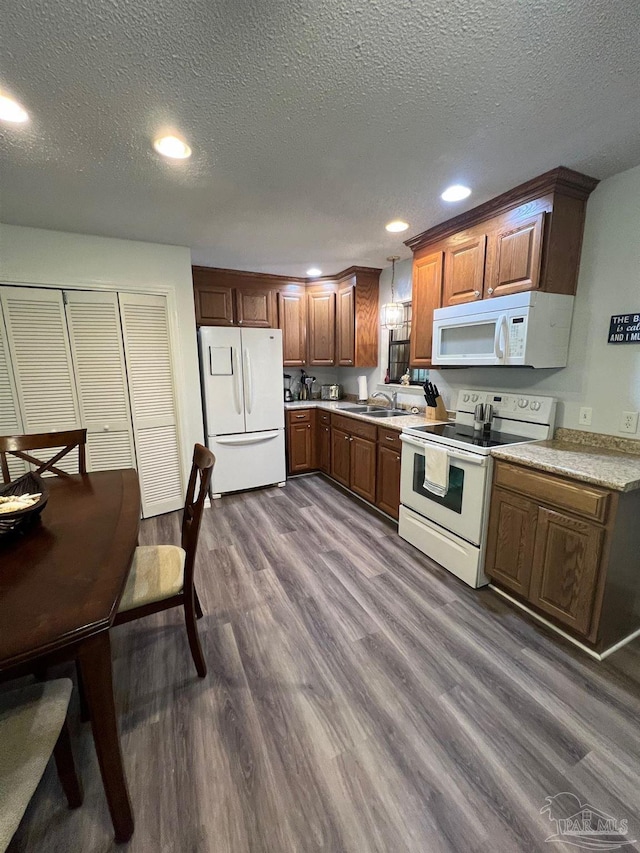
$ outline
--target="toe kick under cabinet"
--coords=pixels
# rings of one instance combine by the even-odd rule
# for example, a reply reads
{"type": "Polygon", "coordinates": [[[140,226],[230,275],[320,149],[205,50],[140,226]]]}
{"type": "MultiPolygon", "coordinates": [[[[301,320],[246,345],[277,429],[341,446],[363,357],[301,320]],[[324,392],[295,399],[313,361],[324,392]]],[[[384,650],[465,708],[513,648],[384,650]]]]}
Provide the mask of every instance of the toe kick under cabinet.
{"type": "Polygon", "coordinates": [[[558,627],[601,653],[640,629],[640,491],[623,493],[511,463],[495,460],[485,571],[494,584],[558,627]]]}

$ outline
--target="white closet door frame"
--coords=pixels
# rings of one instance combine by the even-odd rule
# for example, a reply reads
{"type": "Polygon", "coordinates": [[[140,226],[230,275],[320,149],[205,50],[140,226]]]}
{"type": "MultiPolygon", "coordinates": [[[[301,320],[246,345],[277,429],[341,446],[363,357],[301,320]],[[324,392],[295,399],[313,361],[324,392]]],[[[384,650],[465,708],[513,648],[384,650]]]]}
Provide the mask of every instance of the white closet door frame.
{"type": "MultiPolygon", "coordinates": [[[[0,299],[0,435],[6,435],[23,434],[23,429],[12,363],[10,356],[6,327],[4,321],[4,313],[0,299]]],[[[7,458],[11,479],[15,479],[27,471],[26,463],[10,455],[7,458]]]]}
{"type": "Polygon", "coordinates": [[[63,292],[82,423],[87,430],[87,467],[89,471],[136,467],[133,433],[118,298],[116,293],[77,290],[63,292]]]}
{"type": "Polygon", "coordinates": [[[183,507],[185,478],[181,461],[181,441],[171,335],[166,299],[161,296],[126,293],[118,293],[119,299],[134,437],[142,497],[143,515],[147,517],[176,510],[183,507]]]}
{"type": "Polygon", "coordinates": [[[62,291],[47,289],[0,287],[0,298],[2,302],[9,346],[12,358],[17,393],[25,432],[45,432],[74,429],[80,426],[79,409],[62,291]],[[40,414],[42,410],[39,395],[53,395],[53,379],[58,382],[65,399],[59,401],[59,412],[44,421],[40,414]],[[34,387],[33,376],[35,371],[42,383],[40,388],[34,387]],[[54,369],[58,372],[49,380],[45,372],[54,369]],[[56,345],[55,353],[45,347],[56,345]],[[29,382],[23,374],[29,373],[29,382]]]}

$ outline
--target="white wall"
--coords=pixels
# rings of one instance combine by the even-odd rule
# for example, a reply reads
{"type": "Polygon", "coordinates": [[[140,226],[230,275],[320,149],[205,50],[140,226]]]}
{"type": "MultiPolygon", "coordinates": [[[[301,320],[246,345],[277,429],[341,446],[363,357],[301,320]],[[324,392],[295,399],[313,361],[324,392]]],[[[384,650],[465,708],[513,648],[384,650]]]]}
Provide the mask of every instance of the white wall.
{"type": "MultiPolygon", "coordinates": [[[[430,377],[438,386],[449,409],[455,409],[458,390],[464,387],[488,388],[502,390],[527,390],[533,393],[553,395],[559,399],[557,426],[618,435],[622,411],[640,411],[640,344],[619,345],[606,344],[611,314],[640,313],[640,166],[603,181],[589,198],[580,271],[573,318],[568,365],[563,369],[477,368],[430,370],[430,377]],[[578,427],[578,416],[581,405],[593,408],[592,426],[578,427]]],[[[390,269],[385,269],[381,277],[381,303],[389,299],[390,269]]],[[[386,348],[381,344],[381,370],[369,371],[370,379],[380,379],[386,366],[386,348]]],[[[411,397],[402,394],[401,401],[411,402],[411,397]]],[[[405,273],[406,262],[402,262],[401,276],[405,273]]],[[[396,264],[396,281],[401,264],[396,264]]]]}
{"type": "Polygon", "coordinates": [[[189,471],[194,443],[203,440],[203,421],[200,389],[190,252],[187,248],[20,227],[0,224],[0,283],[11,284],[46,285],[69,288],[79,287],[166,294],[170,314],[180,422],[181,449],[185,473],[189,471]]]}

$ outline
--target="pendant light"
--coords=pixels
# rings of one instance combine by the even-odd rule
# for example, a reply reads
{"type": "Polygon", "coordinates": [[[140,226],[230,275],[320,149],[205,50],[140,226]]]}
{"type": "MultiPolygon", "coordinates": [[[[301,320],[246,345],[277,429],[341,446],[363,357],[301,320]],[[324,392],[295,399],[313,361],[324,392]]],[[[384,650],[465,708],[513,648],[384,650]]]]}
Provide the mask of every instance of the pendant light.
{"type": "Polygon", "coordinates": [[[399,329],[404,325],[405,307],[403,303],[397,302],[395,300],[394,286],[395,280],[395,262],[401,256],[390,256],[386,259],[392,262],[391,302],[384,304],[381,311],[381,324],[383,328],[390,330],[395,330],[399,329]]]}

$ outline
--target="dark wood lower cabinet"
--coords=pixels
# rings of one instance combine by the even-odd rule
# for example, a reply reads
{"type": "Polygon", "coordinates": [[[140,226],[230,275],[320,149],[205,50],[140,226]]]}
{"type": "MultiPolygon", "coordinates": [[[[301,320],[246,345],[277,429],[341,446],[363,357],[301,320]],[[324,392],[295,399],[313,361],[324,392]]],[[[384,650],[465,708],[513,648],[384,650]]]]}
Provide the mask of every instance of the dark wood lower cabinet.
{"type": "Polygon", "coordinates": [[[376,497],[376,443],[358,436],[350,436],[351,447],[350,454],[350,489],[371,503],[375,503],[376,497]]]}
{"type": "Polygon", "coordinates": [[[377,475],[377,493],[376,505],[382,510],[394,518],[398,519],[400,500],[400,484],[401,452],[398,448],[381,445],[378,448],[377,475]]]}
{"type": "Polygon", "coordinates": [[[550,622],[574,635],[598,651],[604,651],[640,629],[640,572],[637,565],[640,548],[640,491],[620,493],[568,478],[496,460],[489,521],[485,573],[497,586],[514,595],[550,622]]]}
{"type": "Polygon", "coordinates": [[[289,473],[302,473],[313,469],[313,448],[312,423],[297,423],[290,425],[288,433],[289,442],[288,447],[289,469],[289,473]]]}
{"type": "Polygon", "coordinates": [[[318,470],[326,474],[330,474],[331,458],[331,428],[329,424],[323,422],[320,417],[316,424],[316,458],[318,470]]]}
{"type": "Polygon", "coordinates": [[[350,436],[345,432],[335,427],[331,427],[331,461],[330,474],[333,479],[345,486],[349,488],[350,482],[350,436]]]}
{"type": "Polygon", "coordinates": [[[602,551],[604,532],[602,528],[572,516],[544,507],[539,506],[532,571],[531,587],[529,596],[531,603],[563,624],[582,634],[587,634],[590,629],[602,551]]]}

